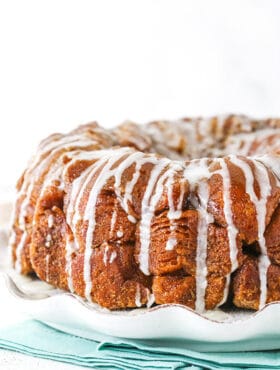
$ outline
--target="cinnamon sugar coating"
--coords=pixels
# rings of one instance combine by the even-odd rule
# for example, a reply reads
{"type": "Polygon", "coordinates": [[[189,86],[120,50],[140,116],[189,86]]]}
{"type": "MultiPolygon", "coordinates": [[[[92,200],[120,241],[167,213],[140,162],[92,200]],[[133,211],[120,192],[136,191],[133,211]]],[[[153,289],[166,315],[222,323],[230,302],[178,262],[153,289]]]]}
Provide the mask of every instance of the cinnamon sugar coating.
{"type": "Polygon", "coordinates": [[[110,309],[134,308],[152,304],[179,303],[199,311],[214,309],[226,303],[239,307],[257,310],[265,304],[280,299],[280,120],[252,120],[245,116],[232,115],[223,117],[184,119],[177,121],[159,121],[143,125],[127,122],[111,130],[105,130],[95,122],[81,126],[67,134],[53,134],[42,142],[17,184],[18,195],[15,207],[10,245],[14,267],[22,274],[36,273],[39,278],[57,287],[70,291],[110,309]]]}

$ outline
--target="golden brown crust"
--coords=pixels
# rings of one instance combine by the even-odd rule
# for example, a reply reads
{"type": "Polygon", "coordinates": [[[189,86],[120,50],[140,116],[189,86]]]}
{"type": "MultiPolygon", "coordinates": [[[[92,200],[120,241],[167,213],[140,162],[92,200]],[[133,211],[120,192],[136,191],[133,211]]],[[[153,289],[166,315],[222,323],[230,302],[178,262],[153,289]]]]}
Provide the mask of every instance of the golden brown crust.
{"type": "Polygon", "coordinates": [[[244,308],[259,309],[263,286],[259,276],[265,277],[267,289],[266,303],[280,299],[280,191],[279,180],[271,168],[259,159],[248,158],[247,154],[263,154],[277,147],[279,120],[255,121],[242,116],[229,116],[222,121],[214,117],[207,122],[199,118],[193,124],[188,118],[173,126],[168,122],[153,122],[144,128],[132,123],[126,123],[114,130],[105,131],[95,123],[81,126],[67,135],[55,134],[41,143],[38,153],[18,182],[18,196],[13,227],[12,254],[14,263],[24,275],[34,271],[40,279],[60,288],[71,291],[110,309],[131,308],[152,303],[153,295],[156,304],[179,303],[195,309],[213,309],[233,296],[233,305],[244,308]],[[182,158],[190,159],[195,155],[227,153],[224,148],[237,148],[244,153],[244,135],[249,135],[246,156],[231,156],[184,162],[182,158]],[[260,231],[263,226],[268,257],[271,263],[264,275],[259,264],[263,249],[260,231]],[[175,158],[181,158],[180,162],[168,160],[152,152],[175,158]],[[270,187],[269,195],[264,195],[264,186],[270,187]],[[196,178],[196,170],[201,168],[203,174],[196,178]],[[205,145],[207,134],[211,140],[205,145]],[[262,227],[261,215],[265,215],[262,227]],[[204,264],[197,264],[205,258],[204,264]]]}

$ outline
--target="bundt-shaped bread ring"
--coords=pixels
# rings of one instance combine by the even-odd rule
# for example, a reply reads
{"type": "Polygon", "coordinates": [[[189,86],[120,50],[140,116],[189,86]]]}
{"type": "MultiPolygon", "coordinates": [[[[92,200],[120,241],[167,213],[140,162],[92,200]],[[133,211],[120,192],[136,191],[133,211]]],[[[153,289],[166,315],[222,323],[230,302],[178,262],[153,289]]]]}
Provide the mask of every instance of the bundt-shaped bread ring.
{"type": "Polygon", "coordinates": [[[257,309],[269,302],[280,300],[280,120],[251,120],[247,117],[233,115],[206,119],[185,119],[173,122],[162,121],[141,125],[128,122],[108,131],[93,123],[82,126],[66,135],[55,134],[44,140],[17,185],[18,193],[10,242],[13,264],[18,271],[24,274],[35,272],[39,278],[53,285],[77,294],[110,309],[130,308],[153,304],[176,303],[186,305],[200,312],[216,308],[226,302],[242,308],[257,309]]]}

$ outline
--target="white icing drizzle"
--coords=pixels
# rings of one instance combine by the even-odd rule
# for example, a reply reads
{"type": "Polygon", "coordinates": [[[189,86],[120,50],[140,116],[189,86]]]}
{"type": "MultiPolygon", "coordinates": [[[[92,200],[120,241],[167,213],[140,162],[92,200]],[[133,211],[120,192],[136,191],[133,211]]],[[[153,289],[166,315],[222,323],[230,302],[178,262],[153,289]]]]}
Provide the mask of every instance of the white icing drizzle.
{"type": "Polygon", "coordinates": [[[231,272],[235,271],[238,266],[238,259],[237,261],[238,251],[236,239],[238,234],[238,230],[235,225],[233,220],[232,209],[232,205],[230,192],[231,186],[230,174],[227,165],[226,160],[220,160],[219,162],[221,166],[221,170],[220,174],[222,175],[223,183],[223,192],[224,214],[227,225],[230,252],[231,268],[231,272]]]}
{"type": "Polygon", "coordinates": [[[135,224],[136,220],[132,214],[131,216],[127,201],[132,200],[132,194],[133,188],[139,178],[141,166],[148,160],[144,160],[144,154],[140,152],[135,152],[127,157],[118,167],[118,169],[115,173],[115,183],[114,188],[117,196],[125,212],[130,216],[130,220],[135,224]],[[124,196],[122,196],[120,191],[121,187],[121,182],[122,176],[124,171],[133,165],[135,162],[140,166],[139,170],[136,172],[136,176],[132,178],[129,184],[125,186],[124,196]]]}
{"type": "MultiPolygon", "coordinates": [[[[82,174],[78,180],[78,184],[75,184],[75,193],[75,204],[73,208],[73,217],[68,219],[75,231],[78,220],[88,221],[88,227],[86,235],[86,243],[84,269],[84,277],[86,285],[86,289],[85,294],[88,300],[90,300],[90,295],[92,283],[90,277],[90,266],[91,246],[95,225],[95,204],[99,194],[108,179],[112,176],[119,181],[124,170],[130,166],[133,160],[126,158],[124,158],[120,165],[112,169],[117,161],[126,155],[134,156],[136,153],[127,148],[122,148],[117,150],[106,151],[106,155],[100,158],[97,164],[96,162],[83,176],[82,174]],[[86,188],[93,177],[100,169],[100,172],[95,180],[94,185],[91,190],[88,199],[84,213],[85,214],[81,216],[79,207],[86,188]],[[122,169],[119,168],[122,164],[122,169]]],[[[113,229],[115,216],[112,217],[111,229],[113,229]]]]}
{"type": "Polygon", "coordinates": [[[199,217],[197,231],[197,242],[196,265],[196,296],[195,309],[199,312],[203,312],[205,308],[205,293],[207,285],[207,248],[208,226],[212,219],[212,218],[207,211],[207,207],[209,198],[209,194],[208,183],[202,180],[198,186],[198,190],[199,208],[198,206],[199,217]]]}
{"type": "Polygon", "coordinates": [[[16,251],[16,255],[15,268],[17,272],[21,273],[22,268],[21,263],[21,255],[25,244],[27,239],[28,235],[26,231],[24,231],[21,237],[20,241],[17,246],[16,251]]]}
{"type": "MultiPolygon", "coordinates": [[[[231,265],[231,272],[233,272],[238,266],[237,256],[238,252],[236,241],[238,231],[233,222],[231,204],[230,192],[231,184],[229,171],[225,159],[219,159],[215,160],[220,164],[220,169],[210,173],[208,169],[207,158],[205,159],[190,161],[184,173],[190,184],[191,191],[193,191],[197,185],[197,191],[198,201],[195,205],[199,213],[199,218],[197,230],[197,244],[196,267],[196,301],[195,306],[197,311],[202,312],[205,308],[205,293],[207,285],[207,237],[209,224],[213,222],[214,220],[212,215],[208,213],[207,208],[209,197],[209,191],[207,181],[213,174],[220,174],[223,181],[223,199],[225,220],[228,226],[227,227],[231,265]]],[[[224,302],[228,294],[228,283],[226,285],[222,302],[224,302]]],[[[195,203],[196,199],[192,199],[195,203]]],[[[229,280],[229,275],[226,279],[229,280]]]]}
{"type": "MultiPolygon", "coordinates": [[[[231,197],[230,193],[231,185],[230,175],[227,164],[225,159],[220,159],[219,163],[221,167],[221,170],[217,172],[222,176],[223,184],[223,200],[224,206],[223,208],[225,220],[227,224],[227,230],[229,245],[229,253],[231,265],[231,272],[227,278],[229,282],[230,274],[238,268],[238,252],[237,243],[236,239],[238,234],[238,230],[235,225],[233,220],[232,207],[231,197]]],[[[225,284],[224,294],[221,302],[225,302],[228,296],[229,284],[225,284]]]]}
{"type": "MultiPolygon", "coordinates": [[[[243,155],[245,156],[250,155],[253,145],[258,144],[257,148],[253,150],[255,155],[260,155],[265,154],[268,150],[268,146],[266,140],[273,135],[278,135],[279,138],[280,130],[269,128],[265,128],[267,129],[258,130],[254,132],[243,132],[236,135],[230,136],[227,142],[226,154],[233,154],[238,153],[238,155],[243,155]]],[[[274,144],[272,143],[269,144],[269,151],[279,148],[279,143],[278,145],[276,141],[274,144]]],[[[277,142],[277,136],[276,139],[277,142]]]]}
{"type": "Polygon", "coordinates": [[[76,247],[75,240],[70,240],[68,232],[66,236],[65,253],[65,271],[67,276],[67,280],[69,289],[73,294],[74,292],[73,282],[72,271],[72,253],[77,249],[76,247]]]}
{"type": "Polygon", "coordinates": [[[180,218],[182,214],[182,210],[184,194],[184,189],[183,184],[184,183],[180,182],[180,193],[178,201],[176,207],[175,206],[173,198],[173,192],[174,174],[169,177],[169,178],[166,184],[167,189],[168,203],[168,207],[169,209],[167,215],[168,218],[170,223],[170,233],[166,246],[166,250],[173,250],[177,243],[177,240],[175,236],[174,238],[174,233],[176,229],[176,225],[174,221],[175,219],[179,219],[180,218]]]}
{"type": "Polygon", "coordinates": [[[271,194],[271,188],[270,181],[267,169],[262,163],[255,162],[256,170],[256,176],[257,180],[260,185],[260,194],[261,196],[258,205],[259,205],[257,215],[258,213],[258,240],[261,251],[261,255],[259,259],[259,263],[260,291],[260,295],[259,308],[261,308],[265,305],[267,297],[267,271],[270,264],[270,261],[267,254],[266,242],[264,234],[266,225],[267,203],[268,198],[271,194]]]}
{"type": "MultiPolygon", "coordinates": [[[[25,218],[27,214],[27,210],[30,204],[31,196],[36,182],[43,176],[42,180],[46,179],[40,192],[43,193],[45,188],[57,177],[57,174],[60,170],[59,166],[57,167],[58,162],[65,153],[63,149],[67,149],[67,146],[71,147],[75,145],[81,148],[89,147],[94,145],[95,141],[86,137],[83,139],[83,135],[68,135],[64,136],[59,134],[55,136],[57,140],[53,137],[41,144],[37,153],[25,174],[25,181],[24,181],[21,189],[18,194],[18,198],[24,197],[19,210],[19,219],[18,221],[19,227],[23,232],[22,239],[26,232],[26,222],[25,218]],[[58,153],[59,155],[49,172],[45,172],[47,167],[58,153]],[[47,153],[51,153],[48,156],[47,153]],[[31,177],[33,179],[29,181],[31,177]]],[[[21,252],[25,245],[26,241],[26,236],[23,240],[21,239],[17,247],[21,249],[16,255],[16,267],[19,272],[21,271],[21,257],[18,261],[18,256],[21,256],[21,252]]],[[[16,224],[16,218],[12,221],[16,224]]],[[[13,215],[16,217],[16,213],[13,215]]]]}
{"type": "MultiPolygon", "coordinates": [[[[81,220],[81,216],[77,207],[80,204],[81,198],[83,194],[81,190],[84,189],[87,184],[87,180],[89,179],[88,174],[92,171],[92,167],[88,167],[80,176],[73,181],[72,186],[70,197],[69,205],[68,205],[66,213],[66,218],[68,225],[72,225],[76,226],[77,222],[81,220]]],[[[98,169],[98,165],[96,169],[97,171],[98,169]]]]}
{"type": "Polygon", "coordinates": [[[150,275],[149,266],[149,248],[150,244],[151,224],[152,220],[154,216],[155,209],[158,202],[162,195],[164,187],[163,186],[165,181],[178,167],[174,164],[168,169],[166,167],[172,163],[169,160],[161,159],[158,164],[154,166],[153,170],[151,172],[149,180],[142,200],[141,209],[141,217],[139,229],[140,231],[140,243],[139,266],[140,270],[146,275],[150,275]]]}
{"type": "Polygon", "coordinates": [[[273,153],[274,154],[269,154],[259,157],[252,157],[254,158],[258,161],[262,163],[274,173],[276,177],[278,187],[279,185],[280,187],[280,181],[279,183],[280,177],[280,151],[279,154],[273,153]]]}
{"type": "Polygon", "coordinates": [[[116,259],[117,255],[116,251],[113,251],[111,254],[109,261],[110,264],[116,259]]]}
{"type": "Polygon", "coordinates": [[[132,203],[132,194],[134,187],[139,179],[140,175],[140,171],[142,167],[143,164],[145,163],[144,160],[138,160],[136,163],[135,172],[134,170],[133,176],[130,182],[127,183],[125,189],[123,200],[123,206],[129,215],[128,214],[128,219],[132,222],[136,223],[136,220],[134,216],[130,215],[128,211],[129,209],[128,201],[132,203]]]}
{"type": "MultiPolygon", "coordinates": [[[[85,295],[88,300],[91,301],[91,291],[92,287],[91,270],[91,264],[92,246],[93,236],[96,224],[95,216],[96,206],[96,202],[98,198],[99,193],[103,188],[109,178],[114,174],[114,170],[111,170],[111,167],[126,154],[128,154],[128,148],[121,148],[116,151],[115,156],[113,154],[101,170],[96,180],[90,191],[84,214],[83,221],[88,221],[88,226],[86,234],[86,243],[84,255],[84,271],[85,291],[85,295]]],[[[94,166],[94,174],[95,172],[96,165],[94,166]]]]}
{"type": "Polygon", "coordinates": [[[109,248],[108,245],[106,245],[104,250],[103,261],[103,262],[106,267],[108,259],[108,254],[107,256],[109,248]]]}
{"type": "Polygon", "coordinates": [[[177,239],[174,237],[170,237],[167,242],[166,245],[165,249],[169,251],[173,250],[177,243],[177,239]]]}
{"type": "MultiPolygon", "coordinates": [[[[94,175],[99,171],[106,162],[109,157],[108,155],[103,157],[103,160],[100,161],[99,165],[95,165],[94,167],[90,166],[81,176],[74,180],[73,187],[75,195],[75,201],[74,198],[74,193],[72,198],[73,204],[73,208],[72,217],[69,215],[68,222],[73,231],[74,236],[77,232],[77,223],[83,220],[79,207],[86,188],[94,175]]],[[[90,280],[90,265],[91,249],[91,245],[89,246],[88,236],[87,236],[85,254],[84,257],[84,274],[85,288],[86,298],[91,302],[91,288],[92,284],[90,280]]],[[[93,212],[92,217],[94,217],[95,207],[95,201],[92,205],[92,210],[93,212]]],[[[87,232],[87,235],[89,234],[89,224],[87,232]]],[[[88,199],[87,208],[89,203],[88,199]]],[[[93,221],[95,221],[95,217],[93,221]]]]}
{"type": "Polygon", "coordinates": [[[45,258],[46,270],[45,272],[46,276],[46,282],[49,282],[49,268],[50,256],[48,253],[45,258]]]}
{"type": "Polygon", "coordinates": [[[222,305],[227,301],[229,290],[231,278],[231,276],[229,273],[225,278],[226,280],[223,296],[222,300],[221,300],[217,306],[221,306],[222,305]]]}
{"type": "Polygon", "coordinates": [[[167,217],[171,220],[178,219],[181,217],[182,211],[182,206],[184,194],[182,187],[182,181],[180,184],[180,194],[177,205],[175,208],[173,197],[173,191],[174,173],[173,175],[169,177],[168,181],[166,182],[168,201],[168,205],[169,211],[168,209],[167,217]]]}
{"type": "MultiPolygon", "coordinates": [[[[16,242],[17,238],[16,233],[12,228],[12,225],[10,229],[12,230],[10,238],[8,244],[8,262],[10,267],[12,267],[13,263],[13,249],[16,244],[16,242]]],[[[17,253],[17,250],[16,251],[17,253]]]]}
{"type": "Polygon", "coordinates": [[[51,246],[52,238],[51,234],[47,234],[46,239],[45,246],[48,248],[51,246]]]}
{"type": "MultiPolygon", "coordinates": [[[[65,270],[67,277],[68,286],[69,290],[73,293],[74,292],[72,272],[72,255],[73,251],[78,249],[78,242],[76,238],[76,234],[74,231],[73,236],[73,241],[70,241],[69,237],[67,232],[65,250],[65,258],[66,262],[65,266],[65,270]]],[[[71,225],[74,215],[74,208],[81,185],[81,180],[85,178],[81,176],[72,183],[72,187],[70,196],[70,200],[68,206],[66,210],[66,220],[68,225],[71,225]]],[[[84,172],[84,174],[88,174],[91,168],[87,168],[84,172]]]]}
{"type": "Polygon", "coordinates": [[[113,236],[113,232],[115,227],[117,215],[116,202],[116,200],[114,206],[114,207],[111,219],[110,230],[110,238],[114,237],[113,236]]]}
{"type": "Polygon", "coordinates": [[[210,134],[209,130],[211,129],[211,124],[210,126],[211,120],[211,118],[202,118],[197,120],[197,131],[198,135],[204,139],[210,136],[210,134]]]}
{"type": "Polygon", "coordinates": [[[119,230],[117,232],[117,237],[119,238],[123,237],[124,234],[123,231],[119,230]]]}
{"type": "Polygon", "coordinates": [[[137,221],[134,216],[130,215],[127,216],[129,217],[127,217],[130,222],[132,223],[136,223],[137,221]]]}
{"type": "Polygon", "coordinates": [[[82,173],[79,177],[75,179],[72,186],[72,190],[70,202],[72,204],[71,208],[71,212],[68,212],[68,216],[67,221],[74,231],[76,231],[76,227],[78,222],[82,220],[82,215],[79,208],[83,197],[87,187],[95,174],[103,167],[110,157],[108,153],[104,155],[103,159],[94,165],[87,168],[87,170],[82,173]]]}
{"type": "Polygon", "coordinates": [[[199,215],[197,229],[197,238],[196,261],[196,294],[195,309],[199,312],[203,312],[205,308],[205,293],[207,285],[207,247],[208,225],[213,221],[213,217],[208,213],[207,208],[209,197],[208,180],[211,175],[208,169],[207,158],[189,162],[184,173],[189,182],[191,192],[193,192],[197,189],[197,199],[192,200],[197,203],[196,205],[199,215]]]}
{"type": "Polygon", "coordinates": [[[136,290],[135,299],[135,304],[137,307],[141,307],[142,306],[141,299],[141,293],[140,286],[137,282],[136,290]]]}
{"type": "Polygon", "coordinates": [[[53,228],[54,224],[54,217],[51,213],[48,217],[48,226],[50,229],[53,228]]]}
{"type": "Polygon", "coordinates": [[[150,308],[155,302],[155,298],[154,294],[150,293],[150,291],[147,287],[146,289],[147,298],[147,302],[146,304],[147,308],[150,308]]]}
{"type": "Polygon", "coordinates": [[[267,255],[266,243],[264,235],[266,223],[267,203],[267,199],[271,192],[271,188],[269,176],[266,168],[260,162],[254,161],[254,166],[256,170],[256,180],[258,181],[260,189],[260,198],[259,200],[254,190],[254,176],[251,167],[243,160],[234,156],[230,157],[231,162],[237,166],[242,169],[245,177],[246,191],[255,207],[256,211],[258,230],[258,241],[261,251],[261,255],[259,261],[260,294],[260,301],[259,308],[263,307],[266,301],[267,291],[267,269],[270,264],[269,259],[267,255]]]}

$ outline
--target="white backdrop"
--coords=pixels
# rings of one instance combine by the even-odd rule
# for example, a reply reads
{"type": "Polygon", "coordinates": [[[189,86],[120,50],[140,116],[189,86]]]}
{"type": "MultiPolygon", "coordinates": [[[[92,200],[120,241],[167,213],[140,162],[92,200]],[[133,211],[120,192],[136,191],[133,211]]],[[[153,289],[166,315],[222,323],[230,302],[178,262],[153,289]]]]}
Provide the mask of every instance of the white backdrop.
{"type": "Polygon", "coordinates": [[[280,115],[280,1],[276,0],[139,0],[90,0],[6,1],[0,0],[0,156],[1,166],[0,185],[13,184],[39,139],[54,131],[68,130],[78,124],[96,119],[103,125],[112,126],[128,118],[141,122],[161,117],[172,118],[198,114],[209,115],[222,112],[242,112],[257,116],[280,115]]]}

